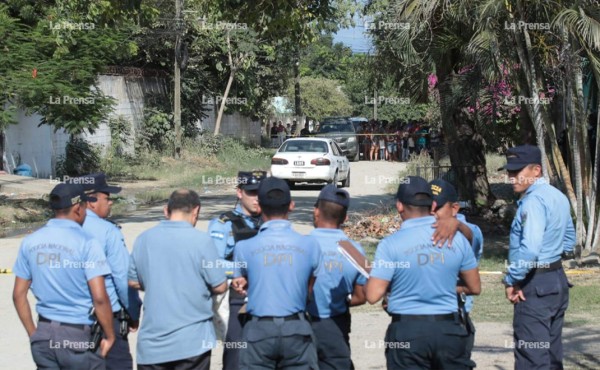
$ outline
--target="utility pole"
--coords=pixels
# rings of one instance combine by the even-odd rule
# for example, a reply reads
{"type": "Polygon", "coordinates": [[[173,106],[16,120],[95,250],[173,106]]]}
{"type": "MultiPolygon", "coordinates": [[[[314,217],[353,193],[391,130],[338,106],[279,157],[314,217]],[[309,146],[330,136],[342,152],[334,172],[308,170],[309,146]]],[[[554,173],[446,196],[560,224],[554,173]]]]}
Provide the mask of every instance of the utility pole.
{"type": "Polygon", "coordinates": [[[181,85],[180,66],[181,36],[182,20],[181,18],[182,14],[183,0],[175,0],[175,8],[176,12],[175,16],[176,28],[176,34],[174,66],[174,117],[175,139],[174,157],[178,159],[181,158],[181,143],[182,139],[181,124],[181,85]]]}
{"type": "Polygon", "coordinates": [[[297,117],[297,122],[299,122],[302,115],[301,104],[300,78],[299,70],[300,58],[300,50],[298,45],[296,52],[296,59],[294,63],[294,71],[295,85],[294,89],[295,93],[295,114],[297,117]]]}
{"type": "Polygon", "coordinates": [[[373,109],[373,119],[376,120],[377,120],[377,90],[375,87],[374,92],[373,109]]]}

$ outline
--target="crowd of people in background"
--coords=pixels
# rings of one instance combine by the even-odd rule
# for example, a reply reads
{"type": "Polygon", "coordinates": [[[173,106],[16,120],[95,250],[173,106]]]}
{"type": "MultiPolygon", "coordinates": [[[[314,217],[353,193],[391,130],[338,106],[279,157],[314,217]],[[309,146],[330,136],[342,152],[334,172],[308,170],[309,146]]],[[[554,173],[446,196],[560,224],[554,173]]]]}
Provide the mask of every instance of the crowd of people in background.
{"type": "MultiPolygon", "coordinates": [[[[391,122],[384,120],[371,120],[356,126],[356,132],[359,143],[360,159],[370,161],[379,160],[407,162],[412,154],[418,155],[424,153],[432,156],[434,147],[442,141],[438,130],[431,129],[422,122],[416,121],[405,122],[397,120],[391,122]]],[[[304,137],[313,135],[319,131],[316,123],[311,131],[307,123],[300,131],[295,119],[291,124],[284,125],[282,121],[267,123],[265,133],[271,138],[271,147],[278,147],[286,140],[292,137],[304,137]]]]}
{"type": "Polygon", "coordinates": [[[368,122],[364,122],[356,129],[359,136],[359,149],[363,160],[371,161],[375,160],[398,161],[404,162],[409,160],[411,155],[424,153],[431,155],[433,147],[439,143],[440,139],[437,130],[432,130],[418,122],[411,122],[405,123],[398,120],[390,122],[385,120],[381,121],[371,120],[368,122]]]}

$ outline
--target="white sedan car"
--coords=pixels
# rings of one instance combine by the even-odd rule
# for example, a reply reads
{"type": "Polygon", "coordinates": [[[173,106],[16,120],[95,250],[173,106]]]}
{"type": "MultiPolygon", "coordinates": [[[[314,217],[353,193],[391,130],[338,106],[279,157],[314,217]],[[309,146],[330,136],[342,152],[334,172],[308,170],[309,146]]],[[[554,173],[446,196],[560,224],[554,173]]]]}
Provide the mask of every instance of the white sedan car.
{"type": "Polygon", "coordinates": [[[325,138],[310,138],[294,138],[286,140],[280,147],[273,157],[271,163],[271,175],[286,180],[292,186],[296,183],[306,182],[307,183],[319,183],[327,182],[338,186],[338,182],[342,182],[342,187],[350,187],[350,166],[349,161],[337,144],[333,139],[325,138]]]}

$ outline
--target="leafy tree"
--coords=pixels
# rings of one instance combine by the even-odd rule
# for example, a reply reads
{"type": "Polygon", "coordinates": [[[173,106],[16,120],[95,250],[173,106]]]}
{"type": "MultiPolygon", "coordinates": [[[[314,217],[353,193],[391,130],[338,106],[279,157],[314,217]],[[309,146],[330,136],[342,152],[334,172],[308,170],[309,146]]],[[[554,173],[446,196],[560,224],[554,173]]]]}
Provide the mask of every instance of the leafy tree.
{"type": "Polygon", "coordinates": [[[10,112],[16,108],[24,109],[28,113],[37,113],[41,115],[43,124],[49,124],[56,128],[63,128],[70,133],[78,133],[86,130],[93,131],[111,112],[112,99],[104,95],[96,86],[97,76],[106,65],[128,57],[136,52],[135,44],[127,41],[127,14],[110,2],[96,2],[80,0],[39,2],[31,0],[13,0],[0,6],[0,49],[4,50],[0,57],[0,82],[3,88],[0,98],[0,105],[11,108],[0,116],[0,125],[14,123],[14,116],[10,112]]]}
{"type": "Polygon", "coordinates": [[[352,57],[352,52],[350,48],[341,43],[333,43],[333,33],[324,33],[319,35],[318,39],[309,45],[302,52],[299,69],[300,76],[321,77],[329,79],[340,80],[344,79],[347,73],[347,67],[352,57]]]}
{"type": "MultiPolygon", "coordinates": [[[[302,107],[303,112],[308,116],[320,120],[325,117],[332,116],[346,116],[350,114],[351,110],[350,102],[341,90],[338,81],[320,78],[306,77],[302,77],[300,81],[301,88],[303,92],[302,107]]],[[[288,103],[289,109],[293,107],[293,100],[288,98],[288,103]]],[[[293,85],[288,90],[288,97],[293,95],[293,85]]]]}

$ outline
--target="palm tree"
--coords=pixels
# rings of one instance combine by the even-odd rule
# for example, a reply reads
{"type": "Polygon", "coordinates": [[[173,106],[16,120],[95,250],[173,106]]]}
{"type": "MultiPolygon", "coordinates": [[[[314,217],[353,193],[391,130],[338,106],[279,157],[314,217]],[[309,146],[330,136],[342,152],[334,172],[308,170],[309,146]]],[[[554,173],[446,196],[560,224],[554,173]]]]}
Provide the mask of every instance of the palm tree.
{"type": "MultiPolygon", "coordinates": [[[[390,2],[387,13],[373,1],[369,6],[379,18],[391,22],[407,22],[411,26],[394,32],[375,32],[377,51],[386,58],[395,58],[402,69],[399,86],[406,88],[416,95],[422,94],[423,75],[434,70],[438,77],[443,129],[447,137],[453,167],[466,162],[476,171],[463,173],[465,182],[469,182],[476,202],[478,193],[491,199],[487,183],[485,170],[478,170],[477,165],[485,165],[484,153],[486,148],[473,121],[478,118],[465,113],[465,102],[479,99],[482,82],[493,83],[503,77],[503,71],[508,67],[510,81],[519,96],[519,103],[525,114],[521,116],[520,124],[533,127],[536,141],[547,161],[543,163],[545,176],[556,175],[566,191],[577,220],[578,245],[583,246],[587,228],[586,249],[597,248],[600,237],[594,229],[595,211],[598,206],[596,199],[598,160],[592,161],[587,130],[587,117],[597,103],[588,103],[582,89],[583,64],[596,81],[596,91],[600,85],[600,12],[597,6],[588,1],[509,0],[500,2],[496,0],[455,1],[441,0],[398,0],[390,2]],[[559,147],[556,132],[568,127],[571,154],[566,161],[559,147]]],[[[598,155],[600,142],[596,139],[596,159],[598,155]]],[[[470,188],[468,184],[462,184],[463,191],[470,188]]]]}

